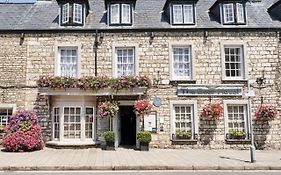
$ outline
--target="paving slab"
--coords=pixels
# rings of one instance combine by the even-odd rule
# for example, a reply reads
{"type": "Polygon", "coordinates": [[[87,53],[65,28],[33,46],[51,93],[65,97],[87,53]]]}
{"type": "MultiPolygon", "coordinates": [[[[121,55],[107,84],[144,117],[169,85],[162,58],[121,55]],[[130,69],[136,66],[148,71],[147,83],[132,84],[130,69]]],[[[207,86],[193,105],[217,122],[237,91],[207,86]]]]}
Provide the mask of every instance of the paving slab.
{"type": "Polygon", "coordinates": [[[151,149],[148,152],[122,148],[118,148],[114,151],[106,151],[98,148],[78,149],[59,149],[45,148],[44,150],[24,153],[12,153],[0,151],[0,170],[22,171],[37,170],[120,170],[281,170],[281,150],[257,150],[256,153],[257,161],[254,163],[250,163],[250,154],[249,150],[204,150],[194,149],[190,150],[174,149],[151,149]]]}

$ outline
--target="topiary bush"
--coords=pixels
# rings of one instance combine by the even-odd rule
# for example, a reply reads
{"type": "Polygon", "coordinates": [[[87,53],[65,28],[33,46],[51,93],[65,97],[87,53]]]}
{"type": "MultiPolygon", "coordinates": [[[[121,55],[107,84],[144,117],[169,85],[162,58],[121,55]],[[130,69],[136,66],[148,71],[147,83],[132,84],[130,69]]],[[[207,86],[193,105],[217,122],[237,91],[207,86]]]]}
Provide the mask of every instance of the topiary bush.
{"type": "Polygon", "coordinates": [[[137,138],[140,142],[144,142],[147,143],[151,142],[151,133],[148,131],[141,131],[137,134],[137,138]]]}
{"type": "Polygon", "coordinates": [[[38,119],[37,115],[33,112],[27,111],[20,111],[11,116],[9,123],[5,129],[5,134],[2,145],[3,145],[6,151],[13,152],[22,152],[38,150],[43,149],[44,145],[43,138],[42,139],[41,129],[38,123],[38,119]]]}

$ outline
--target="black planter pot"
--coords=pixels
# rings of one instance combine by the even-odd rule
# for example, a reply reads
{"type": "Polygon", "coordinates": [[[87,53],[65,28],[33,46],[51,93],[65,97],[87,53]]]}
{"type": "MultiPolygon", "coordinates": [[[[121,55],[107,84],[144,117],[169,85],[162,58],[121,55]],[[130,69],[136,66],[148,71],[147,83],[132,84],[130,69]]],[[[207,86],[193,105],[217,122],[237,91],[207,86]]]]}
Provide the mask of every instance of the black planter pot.
{"type": "Polygon", "coordinates": [[[149,142],[140,142],[140,151],[149,151],[149,142]]]}
{"type": "Polygon", "coordinates": [[[106,142],[106,148],[104,149],[109,150],[115,150],[114,142],[106,142]]]}

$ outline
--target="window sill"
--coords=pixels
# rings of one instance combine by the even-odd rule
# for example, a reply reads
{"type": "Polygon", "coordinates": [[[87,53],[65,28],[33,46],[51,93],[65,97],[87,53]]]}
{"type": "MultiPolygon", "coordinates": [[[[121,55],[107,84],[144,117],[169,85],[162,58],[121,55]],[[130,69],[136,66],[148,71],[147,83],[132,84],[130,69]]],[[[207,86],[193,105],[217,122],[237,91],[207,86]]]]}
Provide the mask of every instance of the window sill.
{"type": "Polygon", "coordinates": [[[170,80],[169,83],[171,85],[186,84],[196,84],[196,80],[170,80]]]}
{"type": "Polygon", "coordinates": [[[240,83],[244,84],[248,82],[248,79],[222,79],[222,83],[228,83],[226,84],[231,83],[231,84],[233,83],[236,84],[240,84],[238,83],[242,84],[240,83]]]}
{"type": "Polygon", "coordinates": [[[172,143],[172,145],[189,144],[187,145],[190,145],[197,144],[198,140],[196,139],[173,139],[169,141],[173,142],[172,143]]]}
{"type": "Polygon", "coordinates": [[[227,139],[225,140],[227,144],[251,144],[251,140],[249,139],[227,139]]]}

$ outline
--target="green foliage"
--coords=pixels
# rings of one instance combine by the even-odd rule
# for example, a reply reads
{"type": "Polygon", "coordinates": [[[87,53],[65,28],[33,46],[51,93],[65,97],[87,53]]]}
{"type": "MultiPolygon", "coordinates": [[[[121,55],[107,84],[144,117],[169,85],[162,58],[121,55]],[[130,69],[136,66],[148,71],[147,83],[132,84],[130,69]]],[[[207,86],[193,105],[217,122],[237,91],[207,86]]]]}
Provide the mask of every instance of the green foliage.
{"type": "Polygon", "coordinates": [[[245,137],[246,135],[244,131],[236,129],[230,129],[229,131],[229,135],[235,137],[245,137]]]}
{"type": "Polygon", "coordinates": [[[181,138],[190,139],[192,135],[192,132],[190,131],[185,131],[177,130],[176,133],[176,137],[181,138]]]}
{"type": "Polygon", "coordinates": [[[137,134],[137,139],[141,142],[147,142],[147,143],[151,142],[151,133],[148,131],[142,131],[137,134]]]}
{"type": "Polygon", "coordinates": [[[3,132],[4,132],[4,130],[5,126],[1,125],[0,126],[0,133],[3,132]]]}
{"type": "Polygon", "coordinates": [[[104,138],[107,143],[112,142],[116,141],[115,140],[115,135],[113,131],[105,131],[103,134],[104,138]]]}

